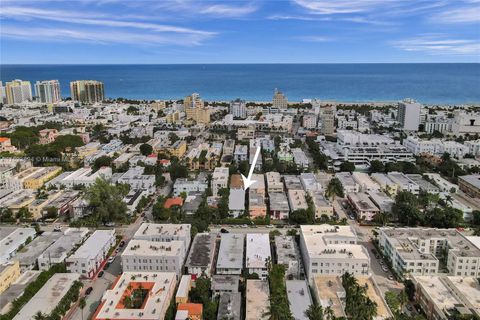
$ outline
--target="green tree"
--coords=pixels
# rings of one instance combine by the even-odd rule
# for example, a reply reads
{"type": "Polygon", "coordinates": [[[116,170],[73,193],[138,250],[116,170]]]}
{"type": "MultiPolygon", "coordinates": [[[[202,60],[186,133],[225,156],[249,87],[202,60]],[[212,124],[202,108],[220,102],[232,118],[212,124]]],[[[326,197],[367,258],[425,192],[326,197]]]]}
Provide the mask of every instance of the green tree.
{"type": "Polygon", "coordinates": [[[370,173],[383,172],[385,171],[385,166],[381,161],[377,160],[372,160],[370,163],[369,171],[370,173]]]}
{"type": "Polygon", "coordinates": [[[111,166],[113,161],[111,157],[107,156],[102,156],[96,159],[95,160],[92,166],[92,168],[95,172],[96,171],[102,167],[109,167],[111,166]]]}
{"type": "Polygon", "coordinates": [[[150,144],[144,143],[145,144],[141,144],[139,148],[142,155],[147,156],[153,153],[153,148],[150,144]]]}
{"type": "Polygon", "coordinates": [[[329,306],[325,309],[320,305],[311,304],[305,312],[305,316],[310,320],[335,320],[335,317],[333,311],[329,306]]]}
{"type": "Polygon", "coordinates": [[[336,196],[342,197],[343,198],[344,197],[344,193],[343,186],[341,182],[338,178],[334,177],[336,178],[331,179],[327,187],[325,194],[327,198],[334,200],[336,196]]]}
{"type": "Polygon", "coordinates": [[[354,163],[347,161],[343,162],[342,162],[340,166],[340,171],[345,172],[353,172],[355,171],[355,167],[354,163]]]}
{"type": "Polygon", "coordinates": [[[83,298],[80,298],[79,303],[79,307],[81,311],[82,319],[83,320],[84,313],[84,309],[86,306],[86,302],[85,297],[81,297],[83,298]]]}
{"type": "Polygon", "coordinates": [[[392,213],[395,218],[402,223],[409,226],[415,226],[421,223],[422,219],[421,214],[418,208],[418,201],[417,197],[413,194],[407,191],[402,191],[397,194],[395,201],[392,207],[392,213]]]}
{"type": "Polygon", "coordinates": [[[85,193],[85,198],[89,203],[97,220],[98,220],[104,223],[118,221],[125,221],[127,218],[127,207],[123,199],[128,192],[129,186],[123,185],[113,185],[104,179],[98,178],[93,185],[89,186],[85,193]]]}

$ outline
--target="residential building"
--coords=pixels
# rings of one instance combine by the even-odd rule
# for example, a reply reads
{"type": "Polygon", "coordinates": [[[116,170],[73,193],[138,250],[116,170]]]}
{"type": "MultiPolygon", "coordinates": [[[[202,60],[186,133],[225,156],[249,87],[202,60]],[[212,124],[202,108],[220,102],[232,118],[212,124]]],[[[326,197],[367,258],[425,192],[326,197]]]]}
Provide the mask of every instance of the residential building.
{"type": "Polygon", "coordinates": [[[32,100],[32,94],[31,83],[28,81],[17,80],[6,82],[5,88],[7,104],[18,104],[23,102],[32,100]]]}
{"type": "Polygon", "coordinates": [[[381,190],[392,196],[396,195],[399,189],[398,185],[389,178],[390,177],[383,173],[372,173],[371,178],[380,185],[381,190]]]}
{"type": "Polygon", "coordinates": [[[80,276],[78,273],[56,273],[49,279],[47,281],[40,289],[21,309],[15,316],[13,320],[35,319],[36,315],[39,313],[49,316],[61,302],[75,282],[79,280],[80,276]]]}
{"type": "Polygon", "coordinates": [[[190,245],[191,239],[191,224],[164,224],[146,223],[142,223],[135,234],[134,233],[133,239],[141,240],[145,240],[157,242],[169,242],[178,240],[184,242],[185,256],[190,245]]]}
{"type": "Polygon", "coordinates": [[[187,148],[187,146],[186,142],[182,140],[178,140],[170,146],[167,149],[171,156],[181,159],[186,152],[187,148]]]}
{"type": "Polygon", "coordinates": [[[54,142],[58,135],[58,130],[56,129],[44,129],[39,131],[39,136],[40,136],[39,140],[39,144],[48,144],[54,142]]]}
{"type": "Polygon", "coordinates": [[[38,189],[43,186],[43,184],[61,172],[61,167],[55,166],[49,167],[31,167],[20,172],[8,179],[6,183],[7,189],[19,190],[24,188],[27,189],[38,189]]]}
{"type": "Polygon", "coordinates": [[[270,319],[268,315],[270,304],[270,293],[268,281],[264,280],[254,280],[248,279],[246,285],[246,290],[245,294],[246,298],[246,311],[245,320],[265,320],[270,319]]]}
{"type": "Polygon", "coordinates": [[[245,212],[245,191],[243,188],[243,180],[239,174],[235,174],[231,176],[230,182],[229,205],[229,213],[235,217],[237,217],[245,212]]]}
{"type": "Polygon", "coordinates": [[[93,278],[100,269],[101,269],[111,247],[115,245],[115,230],[96,230],[75,252],[75,253],[66,259],[67,270],[70,272],[74,272],[79,274],[83,277],[89,278],[93,278]]]}
{"type": "Polygon", "coordinates": [[[460,189],[461,190],[472,197],[476,198],[480,198],[480,175],[476,174],[478,175],[470,175],[460,176],[458,179],[458,185],[460,189]]]}
{"type": "Polygon", "coordinates": [[[323,309],[330,308],[332,311],[334,316],[340,318],[346,318],[346,314],[343,306],[343,302],[346,298],[346,293],[341,280],[341,276],[337,275],[318,275],[313,280],[313,291],[315,296],[318,303],[323,309]]]}
{"type": "Polygon", "coordinates": [[[377,215],[380,211],[370,199],[367,194],[363,193],[350,193],[346,196],[349,202],[355,213],[358,220],[371,221],[374,219],[375,215],[377,215]]]}
{"type": "Polygon", "coordinates": [[[48,270],[51,266],[55,264],[64,263],[66,259],[75,247],[82,243],[87,236],[88,232],[88,228],[68,228],[62,231],[62,236],[58,239],[51,245],[42,253],[37,257],[37,261],[38,265],[40,271],[44,271],[48,270]]]}
{"type": "Polygon", "coordinates": [[[363,246],[357,243],[357,235],[351,226],[334,226],[323,224],[325,225],[302,225],[300,236],[300,248],[302,253],[305,270],[308,279],[310,280],[319,275],[336,275],[340,276],[347,272],[356,275],[367,275],[369,271],[370,259],[367,249],[363,246]]]}
{"type": "Polygon", "coordinates": [[[317,127],[317,118],[318,120],[317,114],[311,113],[305,113],[303,116],[302,122],[302,126],[306,129],[316,129],[317,127]]]}
{"type": "Polygon", "coordinates": [[[164,319],[166,313],[173,298],[177,281],[175,273],[171,272],[126,272],[122,273],[114,283],[114,286],[103,294],[101,303],[92,318],[94,320],[116,320],[127,319],[136,320],[145,319],[146,314],[153,319],[164,319]],[[132,295],[133,291],[141,287],[149,292],[145,295],[145,301],[139,309],[126,308],[124,304],[124,297],[132,295]]]}
{"type": "Polygon", "coordinates": [[[398,120],[401,124],[404,130],[411,131],[418,131],[420,123],[420,115],[422,106],[418,103],[410,99],[406,99],[398,104],[398,120]]]}
{"type": "Polygon", "coordinates": [[[335,177],[341,182],[345,194],[357,192],[361,191],[360,190],[360,186],[353,178],[351,173],[347,172],[336,172],[335,177]]]}
{"type": "Polygon", "coordinates": [[[360,191],[365,192],[375,191],[379,191],[380,189],[380,185],[374,181],[370,177],[367,173],[359,172],[352,172],[352,177],[355,181],[360,187],[360,191]]]}
{"type": "Polygon", "coordinates": [[[452,134],[457,136],[467,134],[473,134],[480,133],[480,113],[476,112],[466,112],[462,110],[456,110],[453,112],[454,118],[452,124],[452,134]]]}
{"type": "Polygon", "coordinates": [[[335,213],[333,205],[325,198],[322,192],[313,192],[310,194],[315,210],[315,219],[319,219],[323,216],[325,216],[332,217],[335,213]]]}
{"type": "Polygon", "coordinates": [[[247,161],[248,159],[248,146],[238,144],[235,146],[234,159],[237,163],[241,161],[247,161]]]}
{"type": "Polygon", "coordinates": [[[299,279],[303,271],[301,264],[301,258],[299,249],[295,240],[294,236],[279,235],[281,236],[275,236],[274,242],[277,261],[276,260],[277,264],[284,265],[285,267],[285,277],[288,278],[299,279]]]}
{"type": "Polygon", "coordinates": [[[194,93],[190,96],[186,96],[184,100],[184,104],[185,112],[187,120],[192,120],[199,124],[210,124],[210,110],[204,106],[204,102],[200,97],[198,93],[194,93]]]}
{"type": "Polygon", "coordinates": [[[14,152],[17,150],[16,147],[11,144],[11,139],[7,137],[0,137],[0,152],[14,152]]]}
{"type": "Polygon", "coordinates": [[[407,191],[412,193],[416,195],[418,195],[420,190],[420,186],[413,181],[404,174],[399,172],[389,172],[388,175],[389,179],[394,182],[397,186],[399,191],[407,191]]]}
{"type": "Polygon", "coordinates": [[[325,135],[330,135],[334,133],[335,129],[335,119],[336,107],[332,105],[327,105],[329,106],[325,106],[319,107],[319,122],[320,132],[325,135]]]}
{"type": "Polygon", "coordinates": [[[219,190],[228,188],[229,172],[229,168],[227,167],[216,167],[214,170],[211,181],[212,195],[215,196],[219,196],[219,190]]]}
{"type": "Polygon", "coordinates": [[[440,263],[440,259],[446,255],[446,266],[450,275],[470,277],[478,277],[480,273],[480,249],[468,238],[455,229],[413,228],[395,228],[385,227],[379,229],[379,243],[384,255],[391,261],[392,267],[397,273],[407,277],[414,275],[436,275],[439,271],[440,263]]]}
{"type": "Polygon", "coordinates": [[[266,217],[267,213],[267,208],[264,194],[259,193],[255,190],[249,188],[249,216],[252,218],[262,217],[266,217]]]}
{"type": "Polygon", "coordinates": [[[109,167],[103,167],[94,172],[92,168],[88,167],[83,167],[85,168],[80,168],[75,171],[70,171],[62,173],[45,184],[48,186],[55,186],[61,188],[62,186],[68,188],[81,187],[79,186],[87,187],[95,183],[96,180],[100,178],[100,179],[109,180],[112,176],[112,169],[109,167]]]}
{"type": "Polygon", "coordinates": [[[218,307],[217,320],[229,319],[230,320],[241,320],[241,314],[242,294],[238,292],[234,293],[221,293],[219,298],[218,307]]]}
{"type": "Polygon", "coordinates": [[[35,84],[35,88],[36,96],[39,102],[44,103],[56,103],[61,101],[60,84],[58,80],[48,80],[46,81],[37,81],[35,84]]]}
{"type": "Polygon", "coordinates": [[[102,102],[105,98],[104,86],[103,82],[92,80],[79,80],[70,82],[71,96],[72,100],[82,102],[82,103],[93,104],[97,102],[102,102]]]}
{"type": "Polygon", "coordinates": [[[175,240],[166,242],[162,242],[147,240],[141,240],[133,239],[129,241],[121,255],[121,260],[122,270],[125,272],[135,272],[139,271],[148,272],[174,272],[178,278],[181,274],[186,251],[183,241],[175,240]]]}
{"type": "Polygon", "coordinates": [[[237,118],[244,119],[247,117],[247,113],[246,104],[244,100],[237,99],[235,100],[230,102],[230,114],[232,114],[234,118],[237,118]]]}
{"type": "Polygon", "coordinates": [[[300,180],[304,190],[308,193],[312,193],[323,190],[321,183],[317,180],[317,178],[314,173],[301,173],[300,176],[300,180]]]}
{"type": "Polygon", "coordinates": [[[281,180],[280,173],[276,172],[268,172],[264,175],[266,175],[267,184],[268,192],[269,194],[275,192],[279,192],[277,193],[283,192],[283,184],[281,180]]]}
{"type": "Polygon", "coordinates": [[[308,169],[309,167],[309,162],[308,158],[305,153],[301,148],[294,148],[290,151],[292,152],[294,161],[298,168],[308,169]]]}
{"type": "Polygon", "coordinates": [[[245,267],[249,274],[257,273],[260,279],[267,279],[268,271],[268,262],[272,263],[271,256],[270,248],[269,235],[267,234],[258,233],[250,234],[250,233],[246,235],[246,256],[245,267]]]}
{"type": "Polygon", "coordinates": [[[186,274],[188,275],[182,275],[178,287],[175,297],[175,302],[176,304],[183,303],[188,303],[189,293],[190,292],[192,283],[192,279],[191,275],[186,274]]]}
{"type": "Polygon", "coordinates": [[[254,174],[256,173],[252,174],[252,180],[255,181],[249,188],[250,192],[254,191],[262,195],[265,195],[265,181],[264,174],[254,174]]]}
{"type": "Polygon", "coordinates": [[[211,282],[211,289],[214,296],[225,293],[239,293],[240,276],[236,275],[213,275],[211,282]]]}
{"type": "Polygon", "coordinates": [[[285,282],[286,286],[287,296],[293,318],[293,319],[298,320],[306,320],[310,319],[304,314],[307,310],[313,303],[308,283],[304,280],[288,280],[285,282]]]}
{"type": "Polygon", "coordinates": [[[458,192],[459,186],[450,182],[442,177],[440,174],[436,173],[426,173],[425,176],[429,178],[439,189],[441,192],[445,192],[454,193],[458,192]]]}
{"type": "Polygon", "coordinates": [[[177,307],[177,312],[175,316],[175,320],[202,320],[203,309],[203,305],[199,303],[180,303],[177,307]]]}
{"type": "Polygon", "coordinates": [[[207,181],[203,180],[205,179],[190,180],[186,178],[178,178],[177,180],[176,178],[173,188],[173,192],[174,196],[178,196],[182,193],[186,193],[187,195],[190,193],[203,193],[208,187],[207,181]]]}
{"type": "Polygon", "coordinates": [[[243,267],[244,248],[245,236],[246,235],[242,234],[224,233],[226,234],[221,234],[221,240],[217,259],[216,272],[217,274],[230,275],[240,275],[242,271],[243,267]]]}
{"type": "Polygon", "coordinates": [[[428,320],[453,319],[454,315],[462,315],[473,318],[480,317],[480,302],[478,298],[480,295],[480,286],[476,277],[454,276],[413,276],[412,280],[415,286],[415,301],[419,304],[428,320]]]}
{"type": "Polygon", "coordinates": [[[303,209],[305,210],[308,209],[308,204],[306,200],[306,195],[305,191],[301,190],[288,190],[287,194],[288,196],[288,200],[291,211],[292,212],[303,209]]]}
{"type": "Polygon", "coordinates": [[[214,261],[216,246],[216,235],[209,233],[200,233],[195,236],[188,256],[185,265],[188,274],[193,275],[197,277],[204,275],[208,277],[212,276],[212,270],[214,261]]]}
{"type": "Polygon", "coordinates": [[[277,89],[275,89],[272,104],[273,108],[282,109],[287,109],[288,107],[288,101],[286,97],[282,92],[277,89]]]}
{"type": "Polygon", "coordinates": [[[273,219],[288,219],[290,210],[289,203],[286,195],[282,192],[269,192],[270,208],[270,217],[273,219]]]}
{"type": "Polygon", "coordinates": [[[379,208],[380,212],[389,213],[391,213],[393,205],[394,205],[395,201],[390,197],[388,195],[381,191],[372,191],[367,193],[370,198],[375,205],[379,208]]]}
{"type": "Polygon", "coordinates": [[[248,127],[239,128],[237,131],[237,138],[239,141],[250,140],[255,138],[255,126],[246,126],[248,127]]]}
{"type": "Polygon", "coordinates": [[[434,194],[438,194],[441,190],[436,186],[423,178],[424,177],[420,174],[406,174],[407,177],[419,186],[420,190],[429,193],[434,194]]]}
{"type": "Polygon", "coordinates": [[[19,228],[11,229],[7,228],[2,231],[2,236],[0,240],[0,265],[7,263],[14,258],[19,248],[24,246],[27,243],[31,241],[36,237],[36,233],[34,228],[19,228]]]}
{"type": "Polygon", "coordinates": [[[0,264],[0,294],[1,294],[13,284],[20,276],[20,265],[18,261],[11,261],[11,262],[4,264],[0,264]]]}
{"type": "Polygon", "coordinates": [[[155,185],[155,174],[147,175],[143,174],[144,172],[144,167],[139,166],[131,168],[126,172],[120,176],[116,182],[120,184],[125,184],[129,185],[132,190],[145,190],[147,194],[154,194],[156,186],[155,185]]]}

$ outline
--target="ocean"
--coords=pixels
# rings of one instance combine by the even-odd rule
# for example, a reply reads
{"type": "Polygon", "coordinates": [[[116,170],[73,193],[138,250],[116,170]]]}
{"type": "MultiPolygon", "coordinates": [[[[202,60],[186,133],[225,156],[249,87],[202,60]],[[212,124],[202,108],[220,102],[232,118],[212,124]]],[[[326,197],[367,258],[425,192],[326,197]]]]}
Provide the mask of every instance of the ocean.
{"type": "Polygon", "coordinates": [[[30,80],[33,87],[34,81],[57,79],[61,82],[62,97],[70,96],[69,82],[73,80],[91,79],[104,81],[106,96],[111,98],[150,99],[179,99],[196,91],[206,100],[229,100],[237,98],[259,101],[271,101],[274,89],[277,88],[285,93],[289,101],[299,101],[303,99],[316,98],[323,100],[345,102],[396,101],[406,98],[412,98],[424,104],[449,104],[480,103],[480,64],[470,64],[236,64],[128,65],[0,65],[0,78],[4,83],[13,79],[30,80]]]}

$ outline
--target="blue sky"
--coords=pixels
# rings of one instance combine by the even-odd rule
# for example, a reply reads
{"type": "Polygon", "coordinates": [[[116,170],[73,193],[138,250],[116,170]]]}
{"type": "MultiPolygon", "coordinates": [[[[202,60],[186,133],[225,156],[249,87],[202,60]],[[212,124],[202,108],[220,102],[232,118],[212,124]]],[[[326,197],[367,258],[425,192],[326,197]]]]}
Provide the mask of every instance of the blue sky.
{"type": "Polygon", "coordinates": [[[251,0],[238,1],[150,0],[86,0],[56,1],[0,0],[1,63],[120,63],[342,63],[365,62],[480,62],[480,0],[279,0],[273,1],[251,0]]]}

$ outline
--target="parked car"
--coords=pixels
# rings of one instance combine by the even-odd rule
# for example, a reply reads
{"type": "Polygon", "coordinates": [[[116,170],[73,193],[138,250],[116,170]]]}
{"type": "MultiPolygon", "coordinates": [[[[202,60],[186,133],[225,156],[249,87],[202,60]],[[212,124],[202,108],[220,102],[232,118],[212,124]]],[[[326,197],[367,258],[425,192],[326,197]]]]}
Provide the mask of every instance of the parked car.
{"type": "Polygon", "coordinates": [[[394,280],[394,277],[391,275],[389,275],[388,278],[390,280],[394,280]]]}
{"type": "Polygon", "coordinates": [[[123,240],[119,243],[119,247],[123,247],[125,245],[125,241],[123,240]]]}
{"type": "Polygon", "coordinates": [[[115,256],[112,256],[108,258],[107,263],[111,263],[109,264],[113,263],[114,259],[115,261],[115,256]]]}
{"type": "Polygon", "coordinates": [[[85,291],[85,295],[88,295],[93,291],[93,287],[88,287],[85,291]]]}
{"type": "Polygon", "coordinates": [[[229,233],[229,231],[224,228],[223,228],[219,231],[222,233],[229,233]]]}
{"type": "Polygon", "coordinates": [[[98,274],[98,278],[102,277],[104,273],[103,269],[102,272],[101,270],[98,274]]]}

